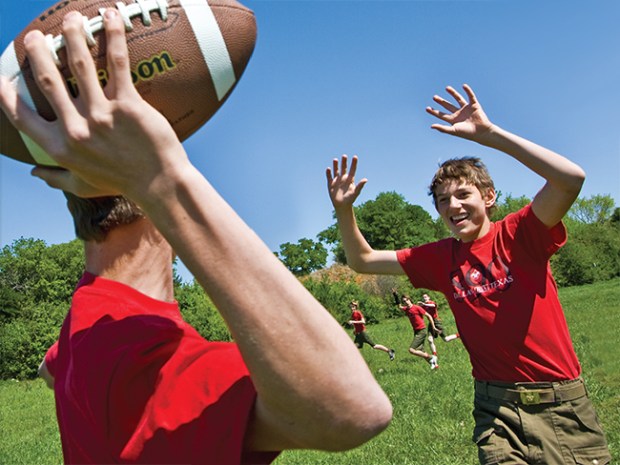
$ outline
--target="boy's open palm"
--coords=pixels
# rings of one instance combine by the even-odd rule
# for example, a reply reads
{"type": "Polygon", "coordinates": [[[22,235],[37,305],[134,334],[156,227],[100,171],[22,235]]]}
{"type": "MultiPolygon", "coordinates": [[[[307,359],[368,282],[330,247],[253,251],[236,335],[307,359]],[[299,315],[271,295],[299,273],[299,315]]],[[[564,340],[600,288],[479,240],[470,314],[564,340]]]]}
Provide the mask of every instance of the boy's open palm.
{"type": "Polygon", "coordinates": [[[344,206],[352,206],[367,181],[366,177],[355,184],[355,175],[357,167],[358,157],[354,156],[351,162],[350,170],[348,167],[348,159],[347,155],[342,155],[340,166],[337,158],[333,160],[333,169],[327,168],[326,173],[329,194],[333,205],[336,208],[344,206]]]}
{"type": "Polygon", "coordinates": [[[484,112],[473,91],[467,84],[463,84],[463,88],[467,94],[469,102],[453,88],[449,86],[445,90],[456,100],[457,106],[437,95],[433,96],[433,100],[449,112],[448,113],[428,107],[425,109],[428,113],[450,124],[448,125],[434,124],[430,127],[439,131],[448,134],[479,142],[481,137],[485,135],[491,127],[492,124],[484,112]]]}

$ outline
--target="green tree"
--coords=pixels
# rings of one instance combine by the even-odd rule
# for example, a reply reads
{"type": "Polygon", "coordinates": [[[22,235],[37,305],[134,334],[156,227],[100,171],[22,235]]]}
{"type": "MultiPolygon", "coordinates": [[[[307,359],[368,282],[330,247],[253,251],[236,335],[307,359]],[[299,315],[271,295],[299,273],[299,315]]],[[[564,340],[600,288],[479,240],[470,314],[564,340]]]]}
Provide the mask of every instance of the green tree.
{"type": "Polygon", "coordinates": [[[569,238],[568,242],[552,258],[551,263],[556,280],[560,286],[569,286],[593,283],[599,281],[607,280],[620,275],[620,222],[616,221],[619,211],[615,207],[614,200],[608,195],[595,195],[588,198],[578,198],[571,208],[565,220],[569,238]]]}
{"type": "MultiPolygon", "coordinates": [[[[419,245],[436,240],[437,234],[445,232],[422,207],[408,203],[402,195],[395,192],[382,192],[375,199],[366,202],[354,208],[359,228],[370,245],[377,250],[395,250],[419,245]]],[[[319,239],[331,246],[337,262],[346,264],[346,260],[337,223],[319,233],[319,239]]]]}
{"type": "Polygon", "coordinates": [[[66,243],[48,246],[44,241],[31,238],[20,238],[8,246],[3,247],[0,253],[0,294],[8,300],[0,302],[0,313],[4,318],[9,314],[14,314],[17,307],[24,306],[28,302],[47,302],[66,303],[70,298],[76,283],[83,272],[84,266],[83,244],[77,240],[66,243]]]}
{"type": "Polygon", "coordinates": [[[21,238],[0,250],[0,378],[21,378],[34,377],[38,366],[48,348],[58,336],[59,330],[70,304],[70,299],[76,284],[84,269],[83,247],[80,241],[48,246],[41,240],[21,238]]]}
{"type": "Polygon", "coordinates": [[[498,191],[498,196],[495,208],[491,215],[491,221],[497,221],[502,219],[509,214],[516,212],[531,202],[531,199],[525,196],[515,197],[509,194],[504,197],[502,192],[498,191]]]}
{"type": "Polygon", "coordinates": [[[570,218],[580,222],[589,224],[594,223],[603,223],[611,219],[614,212],[615,203],[613,198],[608,195],[592,195],[589,199],[580,197],[575,201],[568,214],[570,218]]]}
{"type": "Polygon", "coordinates": [[[602,224],[597,222],[587,224],[576,222],[568,223],[569,241],[552,258],[551,263],[556,280],[560,286],[572,286],[592,283],[611,279],[620,275],[620,224],[609,221],[602,224]]]}
{"type": "Polygon", "coordinates": [[[227,341],[231,340],[231,335],[222,317],[202,287],[197,282],[193,281],[190,283],[179,283],[175,284],[175,298],[178,302],[181,313],[185,321],[196,329],[201,336],[210,341],[227,341]]]}
{"type": "Polygon", "coordinates": [[[435,235],[436,240],[438,240],[449,237],[451,235],[450,231],[446,225],[441,217],[437,217],[434,221],[435,235]]]}
{"type": "Polygon", "coordinates": [[[303,276],[309,274],[314,271],[324,268],[326,263],[328,254],[327,250],[323,244],[306,238],[302,238],[295,244],[288,242],[280,245],[280,252],[275,254],[291,272],[297,276],[303,276]]]}

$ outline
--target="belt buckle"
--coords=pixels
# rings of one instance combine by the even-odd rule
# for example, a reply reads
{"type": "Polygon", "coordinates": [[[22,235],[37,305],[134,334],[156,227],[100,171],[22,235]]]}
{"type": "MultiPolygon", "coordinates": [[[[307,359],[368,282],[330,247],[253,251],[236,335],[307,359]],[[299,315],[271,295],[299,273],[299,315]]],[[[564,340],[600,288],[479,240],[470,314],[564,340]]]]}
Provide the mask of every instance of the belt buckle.
{"type": "Polygon", "coordinates": [[[527,405],[538,405],[541,401],[540,396],[540,392],[536,390],[521,390],[519,393],[520,399],[522,404],[527,405]]]}

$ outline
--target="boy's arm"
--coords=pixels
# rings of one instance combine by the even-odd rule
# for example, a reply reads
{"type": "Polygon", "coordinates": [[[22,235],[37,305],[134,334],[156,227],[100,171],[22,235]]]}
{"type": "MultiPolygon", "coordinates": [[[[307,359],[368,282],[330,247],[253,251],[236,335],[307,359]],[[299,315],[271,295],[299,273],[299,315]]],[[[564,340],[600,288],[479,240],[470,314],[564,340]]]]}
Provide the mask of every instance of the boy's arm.
{"type": "Polygon", "coordinates": [[[435,324],[433,317],[427,312],[425,312],[424,315],[426,316],[430,323],[434,331],[437,331],[437,327],[436,329],[435,324]]]}
{"type": "Polygon", "coordinates": [[[506,153],[545,179],[546,183],[536,195],[532,203],[532,208],[536,216],[548,227],[553,227],[563,218],[579,194],[585,178],[583,169],[563,156],[492,124],[484,112],[473,91],[467,84],[463,87],[468,96],[469,102],[451,87],[447,87],[447,91],[457,101],[456,106],[438,96],[434,96],[434,101],[450,112],[446,113],[427,107],[427,112],[450,124],[448,126],[434,123],[431,127],[442,132],[471,140],[506,153]]]}
{"type": "Polygon", "coordinates": [[[401,304],[399,296],[397,291],[394,287],[392,290],[392,294],[394,301],[395,305],[399,307],[400,309],[401,304]]]}
{"type": "Polygon", "coordinates": [[[122,193],[140,205],[209,295],[227,323],[248,368],[257,392],[257,400],[245,440],[250,450],[279,450],[287,448],[309,448],[340,450],[358,446],[383,430],[391,420],[391,405],[346,332],[285,267],[190,163],[182,146],[168,122],[154,109],[141,99],[132,83],[123,21],[117,10],[109,9],[103,14],[107,44],[109,80],[105,90],[101,88],[84,36],[82,16],[74,12],[65,17],[63,28],[71,68],[78,81],[80,95],[74,100],[70,95],[48,49],[43,34],[38,31],[29,32],[24,42],[35,78],[58,118],[53,122],[46,121],[19,99],[13,85],[4,78],[0,83],[0,103],[12,124],[27,134],[63,167],[72,171],[35,168],[34,173],[53,186],[82,195],[85,185],[102,195],[122,193]],[[321,344],[299,344],[300,332],[321,344]]]}
{"type": "Polygon", "coordinates": [[[481,143],[488,146],[505,152],[544,178],[546,182],[534,198],[532,204],[532,209],[535,215],[548,227],[552,227],[559,223],[568,211],[578,196],[585,179],[585,173],[581,167],[562,156],[552,151],[494,125],[481,143]]]}
{"type": "Polygon", "coordinates": [[[54,378],[51,374],[48,369],[44,358],[39,366],[38,371],[38,375],[45,381],[48,388],[53,389],[54,387],[54,378]]]}
{"type": "Polygon", "coordinates": [[[58,340],[56,340],[48,349],[45,355],[38,368],[38,374],[46,383],[49,388],[52,389],[54,388],[55,377],[51,372],[54,371],[58,354],[58,340]],[[49,369],[52,368],[52,371],[49,369]]]}
{"type": "Polygon", "coordinates": [[[335,210],[337,220],[348,265],[357,272],[364,273],[389,274],[405,274],[398,261],[395,251],[379,251],[372,249],[362,234],[357,224],[353,208],[355,202],[367,180],[362,178],[356,185],[355,180],[358,159],[355,155],[352,160],[350,169],[347,168],[348,157],[343,154],[340,166],[337,159],[333,159],[333,171],[329,167],[326,171],[329,195],[335,210]]]}

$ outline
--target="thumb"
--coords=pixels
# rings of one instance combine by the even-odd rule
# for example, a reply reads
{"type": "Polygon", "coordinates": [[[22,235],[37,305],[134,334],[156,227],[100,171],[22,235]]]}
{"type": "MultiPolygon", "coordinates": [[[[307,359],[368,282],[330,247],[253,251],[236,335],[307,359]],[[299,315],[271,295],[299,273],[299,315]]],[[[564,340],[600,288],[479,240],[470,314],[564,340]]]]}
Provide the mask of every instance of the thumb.
{"type": "Polygon", "coordinates": [[[432,126],[431,124],[431,129],[434,129],[442,133],[449,134],[454,134],[454,130],[452,126],[443,125],[439,124],[433,124],[432,126]]]}
{"type": "Polygon", "coordinates": [[[355,198],[359,197],[360,194],[363,188],[367,182],[368,181],[367,178],[364,178],[358,182],[355,187],[355,198]]]}
{"type": "Polygon", "coordinates": [[[89,184],[71,172],[62,168],[37,166],[31,170],[32,175],[44,181],[48,186],[68,192],[83,198],[89,198],[98,197],[119,195],[119,193],[114,191],[101,189],[89,184]]]}

